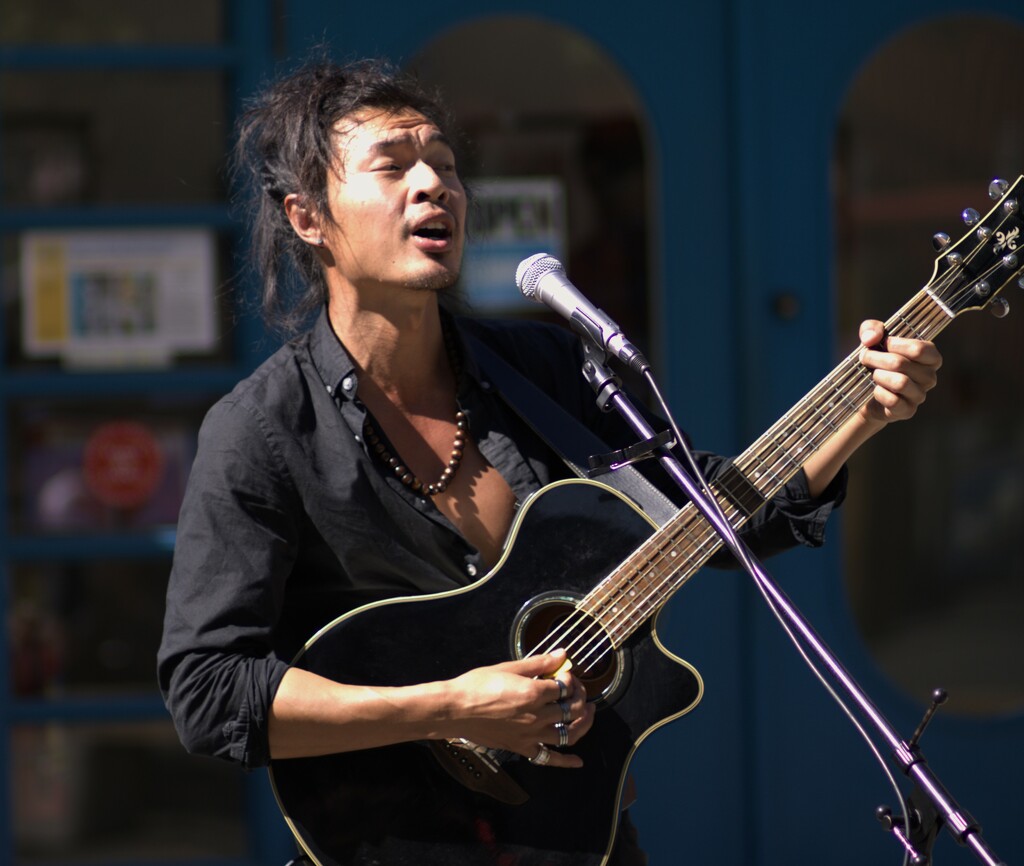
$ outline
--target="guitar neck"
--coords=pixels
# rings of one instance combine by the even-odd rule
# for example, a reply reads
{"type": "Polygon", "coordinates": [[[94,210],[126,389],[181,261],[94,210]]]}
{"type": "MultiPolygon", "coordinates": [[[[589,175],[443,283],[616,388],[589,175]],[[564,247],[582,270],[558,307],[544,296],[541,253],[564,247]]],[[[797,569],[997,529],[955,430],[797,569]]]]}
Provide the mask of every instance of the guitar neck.
{"type": "MultiPolygon", "coordinates": [[[[996,202],[984,217],[969,207],[962,215],[970,230],[954,245],[944,233],[934,237],[941,251],[929,282],[884,324],[890,336],[932,340],[962,312],[990,307],[1008,285],[1015,283],[1024,289],[1024,266],[1018,253],[1022,227],[1019,191],[1024,185],[1024,174],[1011,184],[997,178],[989,186],[989,196],[996,202]]],[[[860,348],[853,352],[716,478],[709,488],[732,526],[741,528],[841,428],[867,403],[873,391],[872,372],[859,362],[860,348]]],[[[598,621],[615,646],[619,646],[675,593],[723,544],[714,529],[691,503],[685,506],[582,600],[578,607],[598,621]]]]}
{"type": "MultiPolygon", "coordinates": [[[[740,528],[797,473],[807,460],[866,404],[874,390],[870,370],[859,362],[859,348],[847,357],[763,435],[748,448],[709,487],[733,527],[740,528]]],[[[717,532],[690,502],[581,601],[580,607],[600,622],[617,647],[667,601],[723,544],[717,532]]],[[[925,287],[885,323],[888,335],[930,340],[940,333],[955,316],[925,287]]]]}
{"type": "MultiPolygon", "coordinates": [[[[737,513],[745,520],[781,489],[815,452],[860,410],[871,397],[873,386],[871,371],[859,362],[860,348],[848,356],[774,425],[735,460],[735,473],[728,472],[716,484],[737,513]]],[[[887,335],[932,341],[955,317],[924,288],[885,323],[887,335]]]]}

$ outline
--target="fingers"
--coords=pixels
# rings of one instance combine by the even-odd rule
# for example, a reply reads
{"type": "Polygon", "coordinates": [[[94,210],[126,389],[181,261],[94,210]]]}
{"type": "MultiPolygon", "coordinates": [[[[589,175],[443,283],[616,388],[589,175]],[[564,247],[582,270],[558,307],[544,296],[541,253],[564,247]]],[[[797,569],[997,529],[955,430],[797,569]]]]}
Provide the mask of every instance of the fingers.
{"type": "Polygon", "coordinates": [[[879,345],[885,337],[885,328],[883,322],[876,320],[864,320],[859,327],[859,337],[862,344],[866,347],[875,347],[879,345]]]}
{"type": "Polygon", "coordinates": [[[550,722],[540,732],[536,754],[527,756],[535,765],[565,768],[577,768],[583,765],[582,759],[576,755],[556,750],[572,747],[588,732],[593,723],[595,708],[587,699],[586,689],[582,682],[568,672],[564,671],[551,681],[558,691],[548,693],[555,698],[546,706],[543,717],[550,722]]]}
{"type": "Polygon", "coordinates": [[[911,417],[925,400],[927,392],[937,384],[937,373],[942,364],[941,354],[932,342],[928,341],[886,335],[884,325],[875,319],[862,322],[859,335],[864,346],[860,354],[860,361],[871,370],[875,389],[866,410],[869,415],[884,421],[902,420],[911,417]]]}
{"type": "Polygon", "coordinates": [[[583,766],[579,756],[557,750],[571,748],[591,729],[594,717],[594,706],[588,702],[585,685],[573,674],[564,649],[549,653],[473,670],[457,679],[461,700],[466,709],[457,734],[478,744],[516,752],[539,766],[563,767],[567,768],[583,766]]]}
{"type": "Polygon", "coordinates": [[[868,367],[897,370],[903,367],[909,369],[918,367],[934,372],[942,366],[942,357],[934,343],[930,341],[888,335],[882,322],[875,320],[866,320],[860,325],[859,336],[864,348],[861,353],[861,359],[868,367]]]}
{"type": "Polygon", "coordinates": [[[558,649],[551,652],[504,663],[494,666],[498,669],[528,677],[547,678],[551,680],[551,690],[557,695],[559,688],[555,682],[557,678],[566,681],[562,668],[571,668],[565,649],[558,649]]]}

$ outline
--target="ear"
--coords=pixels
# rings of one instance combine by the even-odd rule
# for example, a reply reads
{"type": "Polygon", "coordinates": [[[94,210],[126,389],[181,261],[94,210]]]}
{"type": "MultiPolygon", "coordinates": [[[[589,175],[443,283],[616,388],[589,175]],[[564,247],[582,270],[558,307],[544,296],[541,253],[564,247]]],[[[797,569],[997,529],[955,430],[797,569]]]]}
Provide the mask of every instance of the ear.
{"type": "Polygon", "coordinates": [[[313,246],[322,246],[324,242],[319,219],[317,212],[307,206],[305,198],[298,194],[292,193],[285,197],[283,204],[287,216],[297,236],[313,246]]]}

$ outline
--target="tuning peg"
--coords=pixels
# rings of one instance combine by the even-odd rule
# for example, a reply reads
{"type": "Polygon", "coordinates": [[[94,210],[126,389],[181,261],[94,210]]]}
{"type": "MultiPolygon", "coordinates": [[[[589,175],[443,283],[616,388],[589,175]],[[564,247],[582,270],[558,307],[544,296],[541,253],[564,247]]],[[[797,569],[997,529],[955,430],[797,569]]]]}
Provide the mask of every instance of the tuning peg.
{"type": "Polygon", "coordinates": [[[1011,215],[1015,213],[1019,210],[1019,202],[1015,199],[1009,199],[1003,203],[1003,210],[1007,215],[1011,215]]]}
{"type": "Polygon", "coordinates": [[[963,256],[958,252],[954,251],[947,256],[947,260],[951,266],[956,267],[962,265],[963,261],[963,256]]]}
{"type": "Polygon", "coordinates": [[[992,228],[986,225],[983,225],[978,228],[976,233],[979,239],[983,242],[988,241],[992,237],[993,233],[992,228]]]}
{"type": "Polygon", "coordinates": [[[990,182],[988,189],[988,195],[993,201],[997,201],[1005,194],[1009,187],[1008,181],[1000,178],[995,178],[990,182]]]}
{"type": "Polygon", "coordinates": [[[963,222],[969,227],[976,225],[980,219],[980,214],[975,208],[965,208],[961,215],[963,222]]]}
{"type": "Polygon", "coordinates": [[[1018,258],[1016,253],[1008,253],[1001,258],[1001,265],[1010,270],[1015,270],[1018,265],[1018,258]]]}
{"type": "Polygon", "coordinates": [[[939,232],[934,235],[932,240],[935,250],[940,252],[947,248],[951,242],[950,236],[944,232],[939,232]]]}
{"type": "Polygon", "coordinates": [[[990,313],[997,319],[1001,319],[1007,316],[1010,311],[1010,304],[1004,297],[997,297],[991,301],[987,308],[990,313]]]}
{"type": "Polygon", "coordinates": [[[991,285],[985,280],[980,280],[975,285],[973,289],[974,293],[979,297],[983,298],[988,297],[991,292],[991,285]]]}

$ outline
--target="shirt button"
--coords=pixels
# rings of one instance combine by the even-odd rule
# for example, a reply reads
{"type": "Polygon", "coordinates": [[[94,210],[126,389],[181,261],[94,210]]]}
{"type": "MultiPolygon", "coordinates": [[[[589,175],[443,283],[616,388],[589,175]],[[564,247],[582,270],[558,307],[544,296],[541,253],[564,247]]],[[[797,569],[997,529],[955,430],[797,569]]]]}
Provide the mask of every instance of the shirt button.
{"type": "Polygon", "coordinates": [[[343,391],[349,392],[354,388],[354,382],[353,377],[347,376],[342,380],[341,384],[343,391]]]}
{"type": "Polygon", "coordinates": [[[466,567],[467,574],[471,577],[475,577],[477,573],[477,569],[476,565],[472,563],[468,563],[466,567]]]}
{"type": "Polygon", "coordinates": [[[485,391],[489,391],[491,388],[491,384],[488,380],[481,381],[481,388],[485,391]]]}

